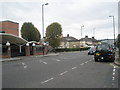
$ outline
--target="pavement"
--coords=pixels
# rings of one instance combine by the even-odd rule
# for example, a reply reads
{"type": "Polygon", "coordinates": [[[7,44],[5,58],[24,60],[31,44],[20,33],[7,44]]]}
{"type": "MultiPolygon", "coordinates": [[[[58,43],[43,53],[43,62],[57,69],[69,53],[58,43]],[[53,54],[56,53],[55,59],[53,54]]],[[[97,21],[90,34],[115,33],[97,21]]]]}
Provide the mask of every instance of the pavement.
{"type": "Polygon", "coordinates": [[[118,65],[119,67],[120,65],[120,59],[118,51],[116,51],[115,59],[114,64],[118,65]]]}
{"type": "Polygon", "coordinates": [[[26,57],[43,57],[52,56],[56,56],[60,54],[61,53],[51,53],[44,55],[45,56],[41,55],[29,56],[23,56],[10,58],[1,58],[0,60],[1,62],[12,61],[21,60],[26,57]]]}

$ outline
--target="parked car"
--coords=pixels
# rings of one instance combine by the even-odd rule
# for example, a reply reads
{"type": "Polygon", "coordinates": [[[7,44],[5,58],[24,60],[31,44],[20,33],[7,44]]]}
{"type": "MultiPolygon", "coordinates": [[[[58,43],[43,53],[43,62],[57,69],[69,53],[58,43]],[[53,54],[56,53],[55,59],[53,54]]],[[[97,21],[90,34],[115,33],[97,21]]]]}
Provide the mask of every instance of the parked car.
{"type": "Polygon", "coordinates": [[[96,46],[96,50],[94,55],[94,59],[96,62],[99,61],[103,60],[104,61],[114,61],[115,59],[115,52],[112,46],[108,44],[99,44],[96,46]]]}
{"type": "Polygon", "coordinates": [[[94,45],[93,47],[91,47],[88,51],[88,55],[94,55],[96,48],[94,45]]]}

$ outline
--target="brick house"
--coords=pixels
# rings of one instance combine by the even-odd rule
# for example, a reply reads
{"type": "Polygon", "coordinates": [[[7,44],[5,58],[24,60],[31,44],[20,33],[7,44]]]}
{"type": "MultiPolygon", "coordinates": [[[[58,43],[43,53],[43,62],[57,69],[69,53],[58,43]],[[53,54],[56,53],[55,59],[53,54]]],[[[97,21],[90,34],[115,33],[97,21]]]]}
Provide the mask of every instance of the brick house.
{"type": "Polygon", "coordinates": [[[5,21],[1,21],[0,24],[0,32],[5,33],[11,34],[14,35],[19,36],[19,23],[14,22],[7,20],[5,21]]]}

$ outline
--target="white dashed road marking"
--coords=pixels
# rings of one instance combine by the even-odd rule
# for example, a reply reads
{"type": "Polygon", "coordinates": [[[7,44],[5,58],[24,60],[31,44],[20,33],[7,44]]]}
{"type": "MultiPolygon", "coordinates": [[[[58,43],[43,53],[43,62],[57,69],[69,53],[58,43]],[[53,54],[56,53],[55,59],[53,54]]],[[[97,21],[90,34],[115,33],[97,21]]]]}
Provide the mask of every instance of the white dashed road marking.
{"type": "Polygon", "coordinates": [[[115,75],[115,73],[112,74],[115,75]]]}
{"type": "Polygon", "coordinates": [[[117,66],[114,66],[114,70],[116,67],[117,66]]]}
{"type": "Polygon", "coordinates": [[[91,61],[93,60],[88,60],[91,61]]]}
{"type": "Polygon", "coordinates": [[[27,66],[24,66],[24,68],[27,68],[27,66]]]}
{"type": "Polygon", "coordinates": [[[84,63],[83,63],[79,65],[84,65],[84,63]]]}
{"type": "Polygon", "coordinates": [[[47,64],[47,62],[45,62],[41,60],[40,59],[40,63],[43,62],[41,63],[47,64]]]}
{"type": "Polygon", "coordinates": [[[59,62],[60,61],[62,61],[58,59],[54,59],[59,62]]]}
{"type": "Polygon", "coordinates": [[[54,77],[51,78],[40,83],[43,84],[54,79],[54,77]]]}
{"type": "Polygon", "coordinates": [[[115,72],[115,69],[113,69],[113,72],[115,72]]]}
{"type": "Polygon", "coordinates": [[[59,74],[62,75],[63,75],[69,71],[65,71],[65,72],[59,74]]]}
{"type": "Polygon", "coordinates": [[[87,63],[88,63],[88,61],[84,62],[87,63]]]}
{"type": "Polygon", "coordinates": [[[78,67],[74,67],[71,69],[76,69],[78,67]]]}
{"type": "Polygon", "coordinates": [[[27,65],[26,64],[22,62],[23,68],[27,68],[27,65]]]}
{"type": "Polygon", "coordinates": [[[112,80],[115,80],[115,77],[112,77],[112,80]]]}
{"type": "Polygon", "coordinates": [[[22,62],[22,65],[24,65],[26,64],[22,62]]]}

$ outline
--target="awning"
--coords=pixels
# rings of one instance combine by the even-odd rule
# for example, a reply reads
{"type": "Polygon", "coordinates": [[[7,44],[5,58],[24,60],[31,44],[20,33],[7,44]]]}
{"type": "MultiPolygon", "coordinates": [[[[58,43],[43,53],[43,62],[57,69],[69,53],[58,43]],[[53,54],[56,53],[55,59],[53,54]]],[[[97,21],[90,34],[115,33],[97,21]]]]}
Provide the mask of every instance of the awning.
{"type": "Polygon", "coordinates": [[[7,42],[7,41],[11,44],[15,44],[22,45],[28,43],[26,42],[29,42],[24,39],[14,35],[5,33],[0,33],[0,43],[2,44],[6,44],[7,42]]]}

